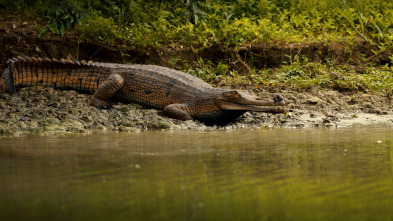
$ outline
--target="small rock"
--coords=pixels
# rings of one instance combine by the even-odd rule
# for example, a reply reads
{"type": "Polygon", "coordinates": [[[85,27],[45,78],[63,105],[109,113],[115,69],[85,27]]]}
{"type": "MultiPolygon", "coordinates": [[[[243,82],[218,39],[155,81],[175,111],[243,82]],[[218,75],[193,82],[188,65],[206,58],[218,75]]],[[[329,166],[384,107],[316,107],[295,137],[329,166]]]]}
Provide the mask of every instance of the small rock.
{"type": "Polygon", "coordinates": [[[139,132],[141,131],[137,128],[129,127],[122,126],[119,126],[118,129],[120,132],[139,132]]]}
{"type": "Polygon", "coordinates": [[[170,127],[170,125],[168,123],[164,122],[152,122],[148,124],[147,127],[151,129],[169,129],[170,127]]]}
{"type": "Polygon", "coordinates": [[[321,103],[324,103],[324,101],[319,98],[314,96],[315,97],[311,97],[306,100],[306,103],[314,105],[321,103]]]}

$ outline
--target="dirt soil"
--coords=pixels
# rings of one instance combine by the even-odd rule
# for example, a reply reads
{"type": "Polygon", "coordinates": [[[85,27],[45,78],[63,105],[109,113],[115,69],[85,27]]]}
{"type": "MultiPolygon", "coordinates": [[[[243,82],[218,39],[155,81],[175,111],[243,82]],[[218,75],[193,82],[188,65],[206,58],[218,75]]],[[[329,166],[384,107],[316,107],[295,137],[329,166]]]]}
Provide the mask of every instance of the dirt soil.
{"type": "MultiPolygon", "coordinates": [[[[75,91],[62,91],[49,88],[38,87],[33,88],[24,88],[14,94],[0,93],[0,136],[13,136],[23,134],[36,134],[45,135],[77,133],[84,134],[98,130],[112,130],[124,132],[135,132],[147,130],[200,130],[204,131],[242,129],[281,128],[325,127],[332,128],[348,126],[355,124],[393,124],[393,107],[391,98],[357,92],[345,93],[326,90],[318,90],[310,92],[280,91],[288,103],[287,108],[288,112],[283,114],[275,114],[248,112],[235,121],[225,126],[208,126],[196,121],[181,121],[163,117],[160,110],[147,109],[135,104],[125,104],[119,103],[109,110],[99,110],[89,105],[91,95],[81,94],[75,91]]],[[[48,36],[40,39],[35,24],[27,21],[3,20],[0,25],[0,46],[3,50],[0,54],[0,69],[5,70],[7,59],[17,56],[64,57],[69,58],[121,63],[125,62],[119,50],[112,47],[79,42],[77,37],[72,35],[62,38],[55,36],[48,36]]],[[[254,53],[254,66],[266,67],[267,62],[272,65],[281,64],[284,54],[298,53],[302,51],[311,55],[313,50],[326,51],[326,56],[343,56],[342,47],[333,44],[322,48],[317,45],[305,46],[297,45],[263,46],[241,49],[240,54],[254,53]]],[[[179,56],[188,61],[204,55],[207,60],[210,56],[221,57],[232,56],[228,53],[213,46],[200,54],[195,55],[186,48],[169,47],[157,50],[143,50],[130,48],[125,52],[131,56],[133,63],[155,64],[167,66],[171,66],[168,62],[172,56],[179,56]]],[[[270,100],[273,94],[265,90],[259,89],[250,91],[255,97],[270,100]]],[[[355,53],[368,53],[371,49],[359,43],[359,49],[355,53]]],[[[381,63],[385,62],[383,54],[373,57],[381,63]]],[[[241,85],[232,85],[231,87],[241,89],[241,85]]]]}
{"type": "MultiPolygon", "coordinates": [[[[98,130],[111,130],[123,132],[138,132],[148,130],[196,130],[201,131],[247,129],[292,128],[317,127],[325,127],[334,128],[348,126],[355,124],[393,124],[393,116],[392,105],[384,98],[366,94],[355,94],[347,95],[332,91],[320,91],[313,93],[300,93],[292,91],[284,91],[282,94],[288,102],[288,113],[276,114],[248,112],[235,121],[224,126],[207,126],[197,121],[182,121],[168,118],[163,116],[161,110],[147,109],[135,104],[126,104],[118,103],[110,110],[99,110],[89,105],[91,95],[81,94],[75,91],[63,91],[50,88],[23,88],[17,93],[11,95],[0,91],[0,135],[7,136],[13,136],[23,134],[36,134],[45,135],[77,133],[86,134],[98,130]]],[[[266,99],[271,99],[272,94],[265,92],[256,92],[257,96],[266,99]]]]}

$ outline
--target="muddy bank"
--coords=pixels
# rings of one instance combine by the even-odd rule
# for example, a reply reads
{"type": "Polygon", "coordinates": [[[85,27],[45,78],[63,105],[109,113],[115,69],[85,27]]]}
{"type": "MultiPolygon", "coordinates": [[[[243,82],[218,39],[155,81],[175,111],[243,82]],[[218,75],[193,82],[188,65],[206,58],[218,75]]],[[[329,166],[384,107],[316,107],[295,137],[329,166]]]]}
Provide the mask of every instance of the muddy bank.
{"type": "Polygon", "coordinates": [[[91,95],[85,94],[81,94],[75,91],[67,91],[55,90],[51,88],[23,88],[19,92],[14,94],[0,93],[0,134],[5,135],[15,135],[28,133],[37,134],[87,133],[97,130],[111,130],[123,132],[136,132],[148,130],[200,130],[204,131],[215,130],[226,130],[230,129],[280,125],[280,119],[286,116],[262,114],[258,115],[245,115],[235,122],[221,127],[213,126],[209,127],[197,121],[182,121],[169,118],[163,116],[161,111],[153,109],[147,109],[135,104],[128,104],[116,103],[111,110],[99,110],[89,105],[91,95]]]}
{"type": "MultiPolygon", "coordinates": [[[[207,126],[197,121],[182,121],[163,117],[160,110],[147,109],[135,104],[126,104],[118,103],[110,110],[99,110],[89,105],[90,95],[79,93],[75,91],[64,91],[47,88],[23,88],[17,93],[11,95],[0,91],[0,136],[15,136],[23,134],[55,135],[60,134],[87,134],[92,132],[109,130],[123,132],[138,132],[148,130],[196,130],[200,131],[246,129],[293,128],[316,127],[339,127],[357,124],[393,124],[392,104],[385,98],[366,94],[343,94],[333,91],[321,91],[313,93],[299,93],[292,91],[286,91],[282,93],[288,102],[288,114],[274,114],[251,112],[246,113],[235,121],[225,126],[207,126]]],[[[264,91],[254,93],[259,97],[266,99],[271,99],[272,94],[264,91]]]]}

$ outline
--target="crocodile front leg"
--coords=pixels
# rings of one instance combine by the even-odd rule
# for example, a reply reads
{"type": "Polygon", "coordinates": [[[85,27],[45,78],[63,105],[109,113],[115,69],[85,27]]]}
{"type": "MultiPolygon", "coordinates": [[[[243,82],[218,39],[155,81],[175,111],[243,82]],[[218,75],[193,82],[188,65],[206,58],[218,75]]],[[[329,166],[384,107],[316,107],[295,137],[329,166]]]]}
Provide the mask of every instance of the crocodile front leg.
{"type": "Polygon", "coordinates": [[[183,104],[169,104],[171,105],[167,105],[163,110],[163,114],[168,117],[181,120],[191,120],[193,119],[189,113],[187,112],[189,109],[189,107],[187,105],[183,104]]]}
{"type": "Polygon", "coordinates": [[[91,104],[93,106],[94,106],[99,109],[108,109],[112,107],[111,103],[107,101],[123,86],[124,82],[124,81],[123,77],[119,74],[111,74],[104,82],[100,84],[95,92],[92,97],[91,104]]]}

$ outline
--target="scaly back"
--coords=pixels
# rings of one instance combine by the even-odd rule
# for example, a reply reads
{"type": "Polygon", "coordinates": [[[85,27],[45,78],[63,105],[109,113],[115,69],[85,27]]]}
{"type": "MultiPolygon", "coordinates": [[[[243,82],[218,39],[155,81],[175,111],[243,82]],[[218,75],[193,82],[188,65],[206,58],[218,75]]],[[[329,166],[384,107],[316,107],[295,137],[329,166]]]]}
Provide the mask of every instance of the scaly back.
{"type": "Polygon", "coordinates": [[[3,91],[14,92],[15,88],[19,88],[29,86],[40,86],[53,87],[57,89],[71,89],[86,92],[93,93],[103,81],[107,79],[110,74],[117,70],[125,70],[130,69],[130,71],[141,70],[141,72],[147,72],[165,78],[177,79],[187,85],[191,85],[197,88],[212,88],[210,85],[198,78],[180,71],[164,67],[152,65],[132,65],[109,63],[99,63],[101,62],[92,63],[73,61],[62,59],[61,60],[45,58],[25,57],[18,57],[9,60],[9,66],[1,77],[0,82],[0,87],[3,91]]]}

